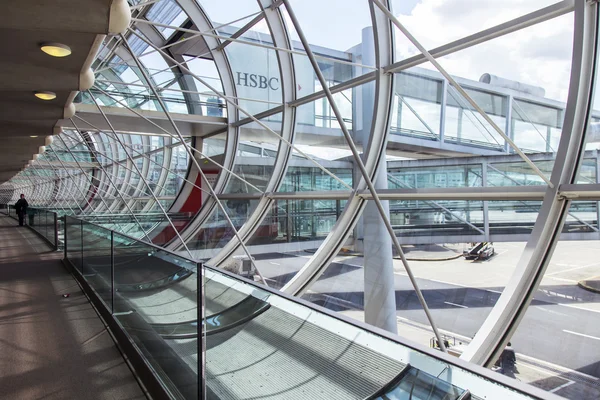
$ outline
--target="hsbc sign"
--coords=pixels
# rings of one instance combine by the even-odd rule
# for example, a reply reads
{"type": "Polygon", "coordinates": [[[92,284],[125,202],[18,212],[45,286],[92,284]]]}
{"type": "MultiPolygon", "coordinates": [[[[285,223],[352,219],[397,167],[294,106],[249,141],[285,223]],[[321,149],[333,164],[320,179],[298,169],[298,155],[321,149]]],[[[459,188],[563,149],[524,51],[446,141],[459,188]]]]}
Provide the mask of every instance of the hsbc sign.
{"type": "Polygon", "coordinates": [[[236,85],[254,88],[275,90],[273,91],[279,90],[280,87],[279,78],[273,77],[269,78],[263,75],[254,74],[250,74],[246,72],[237,72],[236,85]]]}
{"type": "MultiPolygon", "coordinates": [[[[282,103],[282,82],[277,55],[274,51],[256,47],[238,44],[227,47],[227,53],[232,69],[233,77],[240,106],[246,111],[252,114],[256,114],[272,108],[282,103]]],[[[298,98],[314,92],[315,88],[315,77],[309,60],[305,57],[294,58],[296,93],[298,98]]],[[[296,111],[296,121],[305,124],[315,124],[315,105],[309,104],[302,107],[298,107],[296,111]]],[[[273,116],[274,120],[279,116],[273,116]]]]}

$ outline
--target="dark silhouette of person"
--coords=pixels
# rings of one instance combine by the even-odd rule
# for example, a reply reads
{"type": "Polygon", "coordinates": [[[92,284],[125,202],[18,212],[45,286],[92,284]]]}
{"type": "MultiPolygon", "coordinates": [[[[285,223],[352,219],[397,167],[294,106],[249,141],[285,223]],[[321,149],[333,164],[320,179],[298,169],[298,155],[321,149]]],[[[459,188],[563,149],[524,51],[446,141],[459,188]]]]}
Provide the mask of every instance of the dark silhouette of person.
{"type": "MultiPolygon", "coordinates": [[[[235,200],[231,199],[227,201],[227,206],[231,209],[235,210],[236,213],[238,217],[243,217],[247,216],[248,209],[250,205],[250,200],[248,199],[243,199],[235,200]]],[[[243,193],[242,189],[238,189],[235,193],[243,193]]]]}
{"type": "Polygon", "coordinates": [[[14,207],[19,219],[19,225],[22,226],[24,225],[24,221],[28,206],[28,203],[25,198],[24,194],[21,194],[19,199],[16,203],[14,207]]]}
{"type": "Polygon", "coordinates": [[[505,375],[510,377],[515,378],[516,366],[516,357],[514,349],[511,346],[511,342],[508,342],[507,346],[502,352],[499,360],[500,368],[500,372],[505,375]]]}

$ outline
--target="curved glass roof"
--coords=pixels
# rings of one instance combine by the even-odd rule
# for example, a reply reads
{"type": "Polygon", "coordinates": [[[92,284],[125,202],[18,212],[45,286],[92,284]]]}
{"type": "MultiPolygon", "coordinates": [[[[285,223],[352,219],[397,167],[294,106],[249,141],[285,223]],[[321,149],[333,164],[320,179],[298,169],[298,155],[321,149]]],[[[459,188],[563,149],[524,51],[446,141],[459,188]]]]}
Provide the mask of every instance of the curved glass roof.
{"type": "MultiPolygon", "coordinates": [[[[510,339],[530,343],[534,321],[545,323],[538,313],[566,306],[587,310],[582,336],[598,338],[598,295],[576,289],[582,276],[569,272],[584,270],[587,278],[600,275],[597,266],[560,261],[578,254],[577,246],[598,247],[600,111],[596,70],[597,3],[581,1],[469,2],[455,0],[385,1],[238,1],[131,1],[132,25],[124,36],[107,37],[93,65],[96,79],[93,88],[79,94],[75,118],[62,121],[63,130],[29,166],[0,188],[3,203],[12,203],[22,192],[32,205],[82,217],[215,266],[238,272],[239,257],[250,259],[251,271],[261,282],[426,344],[439,329],[467,345],[462,358],[488,366],[510,339]],[[473,264],[457,258],[475,249],[474,244],[495,242],[495,258],[473,264]]],[[[578,374],[573,388],[543,384],[560,372],[584,370],[591,382],[600,372],[590,367],[589,353],[600,359],[597,346],[575,346],[566,335],[562,348],[531,351],[521,347],[523,363],[546,373],[524,372],[523,380],[571,398],[592,398],[598,391],[578,374]],[[589,397],[577,397],[568,391],[576,387],[589,397]],[[561,351],[575,352],[575,356],[562,361],[561,351]]],[[[563,339],[560,323],[543,328],[563,339]]]]}

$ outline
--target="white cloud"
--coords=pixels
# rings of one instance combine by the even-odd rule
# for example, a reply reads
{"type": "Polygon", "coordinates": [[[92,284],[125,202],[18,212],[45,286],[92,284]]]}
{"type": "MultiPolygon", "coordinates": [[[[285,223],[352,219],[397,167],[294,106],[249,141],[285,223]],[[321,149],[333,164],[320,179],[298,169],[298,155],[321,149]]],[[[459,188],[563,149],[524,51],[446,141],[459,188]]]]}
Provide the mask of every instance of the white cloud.
{"type": "MultiPolygon", "coordinates": [[[[569,14],[481,44],[440,59],[440,64],[452,74],[469,79],[478,80],[483,73],[489,73],[528,84],[543,87],[546,91],[546,97],[566,102],[569,82],[573,33],[573,15],[569,14]]],[[[501,2],[485,0],[422,0],[412,11],[410,15],[400,15],[399,19],[426,48],[430,49],[510,20],[554,3],[548,0],[506,0],[501,2]]],[[[416,54],[418,50],[397,30],[397,40],[398,60],[416,54]]],[[[434,69],[433,65],[425,64],[425,68],[434,69]]]]}

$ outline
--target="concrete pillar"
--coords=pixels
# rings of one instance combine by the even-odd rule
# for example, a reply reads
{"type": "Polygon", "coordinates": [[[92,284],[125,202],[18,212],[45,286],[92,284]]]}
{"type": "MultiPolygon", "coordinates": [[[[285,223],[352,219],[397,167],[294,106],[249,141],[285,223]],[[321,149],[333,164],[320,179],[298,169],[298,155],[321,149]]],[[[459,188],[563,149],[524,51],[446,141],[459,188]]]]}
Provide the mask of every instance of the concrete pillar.
{"type": "MultiPolygon", "coordinates": [[[[397,326],[392,241],[374,201],[368,201],[362,216],[364,257],[364,302],[365,322],[393,333],[397,333],[397,326]]],[[[362,110],[356,110],[362,114],[362,124],[363,141],[364,147],[368,143],[372,121],[375,90],[375,83],[371,82],[363,85],[357,89],[362,93],[362,110]]],[[[375,65],[375,57],[373,27],[368,27],[362,30],[362,60],[364,65],[375,65]]],[[[386,157],[382,157],[378,170],[373,183],[376,189],[388,189],[386,157]]],[[[384,208],[389,218],[389,201],[382,201],[384,208]]]]}

